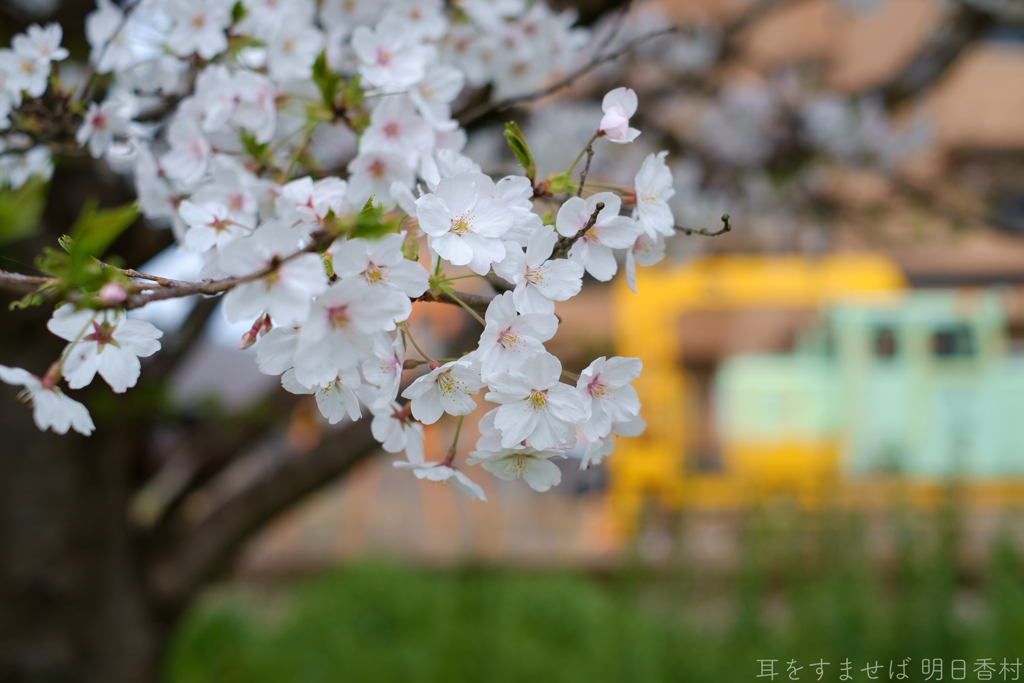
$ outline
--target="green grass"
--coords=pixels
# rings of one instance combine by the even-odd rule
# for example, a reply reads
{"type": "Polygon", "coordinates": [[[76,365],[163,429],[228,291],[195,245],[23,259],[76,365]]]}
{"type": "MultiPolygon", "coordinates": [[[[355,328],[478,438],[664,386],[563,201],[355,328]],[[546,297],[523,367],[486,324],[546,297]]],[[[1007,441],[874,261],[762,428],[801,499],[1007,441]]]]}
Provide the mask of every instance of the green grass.
{"type": "Polygon", "coordinates": [[[854,666],[854,680],[869,680],[859,669],[876,660],[885,666],[880,678],[886,680],[889,661],[911,657],[911,680],[919,680],[922,658],[962,659],[1013,659],[1024,654],[1024,584],[1018,559],[1003,544],[982,576],[966,577],[954,569],[955,534],[904,532],[896,561],[884,569],[867,566],[859,524],[810,524],[798,531],[763,520],[752,523],[745,541],[742,568],[730,577],[699,575],[684,569],[656,575],[633,566],[611,576],[468,569],[441,572],[371,562],[348,566],[326,575],[272,588],[236,587],[218,592],[192,612],[177,632],[166,667],[171,683],[320,683],[398,681],[541,681],[545,682],[662,681],[754,681],[759,659],[797,660],[802,680],[817,680],[808,665],[823,658],[833,663],[823,680],[838,680],[838,663],[849,657],[854,666]]]}

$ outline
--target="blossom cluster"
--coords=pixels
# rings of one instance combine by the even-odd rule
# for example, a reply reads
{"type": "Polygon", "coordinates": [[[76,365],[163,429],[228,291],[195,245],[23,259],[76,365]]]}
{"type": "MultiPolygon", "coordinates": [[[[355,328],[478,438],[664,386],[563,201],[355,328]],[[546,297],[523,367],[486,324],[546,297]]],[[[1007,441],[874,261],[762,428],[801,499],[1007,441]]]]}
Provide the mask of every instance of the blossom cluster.
{"type": "MultiPolygon", "coordinates": [[[[114,76],[102,100],[85,103],[75,139],[90,155],[134,176],[140,210],[151,221],[171,226],[181,247],[203,256],[201,277],[228,282],[221,309],[230,322],[254,323],[239,346],[257,345],[257,365],[292,393],[312,395],[328,422],[372,418],[372,431],[387,452],[406,452],[405,466],[421,478],[447,481],[473,497],[484,498],[483,490],[454,464],[455,444],[444,459],[426,460],[423,428],[449,414],[461,418],[474,410],[479,396],[495,406],[480,420],[481,437],[467,464],[479,464],[500,478],[522,478],[536,490],[546,490],[561,480],[552,459],[586,439],[585,468],[611,453],[614,436],[636,436],[643,428],[637,394],[630,385],[642,370],[639,359],[598,357],[577,377],[543,347],[558,329],[554,305],[579,293],[585,275],[609,281],[624,260],[627,282],[635,290],[635,267],[659,261],[676,224],[667,204],[674,192],[665,152],[647,155],[630,186],[595,192],[569,175],[596,143],[630,144],[641,132],[629,125],[639,106],[634,91],[620,87],[606,94],[592,140],[565,172],[538,184],[532,174],[491,178],[463,152],[467,135],[452,116],[452,104],[466,86],[492,85],[494,98],[521,95],[575,62],[588,37],[568,13],[554,14],[542,2],[467,0],[448,8],[439,0],[340,0],[280,2],[276,0],[143,0],[126,12],[108,0],[99,0],[86,25],[93,71],[114,76]],[[478,319],[483,326],[476,349],[458,358],[434,359],[421,352],[407,323],[415,302],[426,296],[468,307],[451,283],[470,274],[505,282],[478,319]],[[403,389],[403,371],[421,366],[428,370],[403,389]]],[[[39,428],[90,434],[94,427],[86,409],[59,389],[61,377],[72,390],[88,385],[98,373],[116,393],[136,385],[144,358],[159,350],[161,333],[150,323],[126,316],[122,306],[138,281],[106,282],[87,307],[65,302],[54,311],[49,329],[69,344],[44,377],[0,365],[0,381],[23,386],[39,428]]],[[[50,59],[64,59],[60,28],[52,25],[15,38],[11,54],[33,72],[4,82],[7,108],[45,91],[50,59]]]]}

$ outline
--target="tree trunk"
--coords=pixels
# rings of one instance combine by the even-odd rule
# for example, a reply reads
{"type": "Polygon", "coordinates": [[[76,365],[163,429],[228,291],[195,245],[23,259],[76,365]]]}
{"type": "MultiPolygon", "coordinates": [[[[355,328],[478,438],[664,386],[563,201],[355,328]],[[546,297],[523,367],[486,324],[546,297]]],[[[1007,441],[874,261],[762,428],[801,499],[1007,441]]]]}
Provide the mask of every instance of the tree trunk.
{"type": "Polygon", "coordinates": [[[0,433],[2,440],[0,463],[0,682],[26,682],[143,683],[156,681],[171,619],[158,613],[145,588],[138,560],[139,551],[125,520],[129,460],[123,443],[97,443],[103,432],[94,435],[91,445],[83,436],[40,434],[30,419],[30,411],[16,403],[12,392],[4,391],[0,397],[0,433]]]}

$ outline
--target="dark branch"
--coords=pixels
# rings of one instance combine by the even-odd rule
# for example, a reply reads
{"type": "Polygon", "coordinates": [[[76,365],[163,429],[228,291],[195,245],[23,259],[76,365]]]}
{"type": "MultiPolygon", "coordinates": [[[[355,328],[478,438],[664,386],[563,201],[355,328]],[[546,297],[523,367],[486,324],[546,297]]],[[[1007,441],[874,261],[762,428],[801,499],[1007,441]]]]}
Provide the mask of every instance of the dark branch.
{"type": "Polygon", "coordinates": [[[0,270],[0,290],[6,291],[15,294],[29,294],[38,291],[40,287],[54,284],[58,281],[52,278],[26,275],[0,270]]]}
{"type": "Polygon", "coordinates": [[[290,452],[262,473],[257,480],[225,503],[182,537],[178,542],[156,557],[150,567],[150,574],[155,592],[167,607],[176,608],[186,603],[203,585],[225,572],[240,548],[250,535],[301,498],[347,472],[354,464],[376,451],[379,445],[372,436],[369,419],[363,419],[338,432],[330,434],[315,448],[305,453],[290,452]]]}
{"type": "Polygon", "coordinates": [[[993,16],[970,6],[961,6],[957,11],[950,13],[937,30],[903,68],[893,78],[877,90],[888,108],[899,104],[917,95],[935,83],[966,48],[983,35],[994,23],[993,16]]]}
{"type": "Polygon", "coordinates": [[[694,229],[681,226],[675,226],[675,230],[686,235],[697,235],[713,237],[722,235],[731,231],[730,218],[729,214],[723,214],[721,220],[723,223],[723,227],[716,231],[710,231],[706,228],[702,229],[694,229]]]}

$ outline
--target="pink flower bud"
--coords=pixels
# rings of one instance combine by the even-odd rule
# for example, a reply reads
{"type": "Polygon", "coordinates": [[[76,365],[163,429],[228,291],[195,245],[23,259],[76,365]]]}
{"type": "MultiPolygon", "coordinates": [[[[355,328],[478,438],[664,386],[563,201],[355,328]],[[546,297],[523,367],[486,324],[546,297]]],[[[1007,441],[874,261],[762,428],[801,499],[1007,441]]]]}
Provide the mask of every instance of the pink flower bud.
{"type": "Polygon", "coordinates": [[[98,299],[103,303],[109,305],[120,303],[125,301],[127,297],[127,293],[123,286],[116,282],[109,282],[100,289],[98,295],[98,299]]]}

